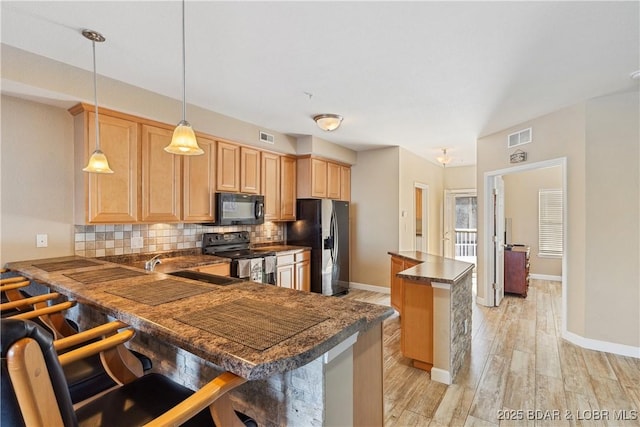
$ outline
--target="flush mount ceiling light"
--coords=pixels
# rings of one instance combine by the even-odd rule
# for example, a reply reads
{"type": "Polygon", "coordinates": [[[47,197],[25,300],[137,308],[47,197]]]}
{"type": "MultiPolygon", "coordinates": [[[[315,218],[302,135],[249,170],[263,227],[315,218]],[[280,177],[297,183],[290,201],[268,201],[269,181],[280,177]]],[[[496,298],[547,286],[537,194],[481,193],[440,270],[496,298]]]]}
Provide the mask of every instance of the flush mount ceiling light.
{"type": "Polygon", "coordinates": [[[437,161],[442,164],[443,167],[447,167],[445,166],[450,163],[452,159],[447,154],[447,150],[448,149],[444,148],[442,150],[442,155],[437,157],[437,161]]]}
{"type": "Polygon", "coordinates": [[[313,119],[322,130],[327,131],[332,131],[337,129],[340,125],[343,119],[343,117],[339,115],[335,114],[319,114],[321,115],[316,115],[313,119]]]}
{"type": "Polygon", "coordinates": [[[173,154],[184,155],[200,155],[205,152],[198,145],[195,134],[191,125],[186,120],[186,71],[185,26],[185,4],[184,0],[182,2],[182,44],[183,96],[183,104],[182,119],[178,124],[174,131],[170,145],[164,148],[165,151],[173,154]]]}
{"type": "Polygon", "coordinates": [[[630,74],[630,78],[634,79],[635,80],[640,80],[640,70],[636,70],[638,71],[635,71],[630,74]]]}
{"type": "Polygon", "coordinates": [[[110,174],[115,172],[110,168],[105,154],[101,151],[100,146],[99,121],[99,117],[97,97],[97,82],[96,63],[95,42],[103,42],[106,40],[100,33],[90,30],[83,30],[82,32],[83,36],[92,41],[93,59],[94,92],[95,114],[95,149],[91,156],[87,165],[83,170],[83,171],[91,173],[99,173],[110,174]]]}

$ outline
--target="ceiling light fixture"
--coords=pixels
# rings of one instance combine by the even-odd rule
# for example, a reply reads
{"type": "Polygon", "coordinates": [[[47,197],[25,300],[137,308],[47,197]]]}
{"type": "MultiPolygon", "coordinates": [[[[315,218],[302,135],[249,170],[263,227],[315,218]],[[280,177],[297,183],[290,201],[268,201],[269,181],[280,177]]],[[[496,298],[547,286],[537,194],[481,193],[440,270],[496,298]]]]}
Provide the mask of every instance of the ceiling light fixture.
{"type": "Polygon", "coordinates": [[[442,155],[437,157],[437,161],[442,164],[443,167],[447,167],[445,166],[450,163],[452,159],[447,154],[447,150],[448,149],[444,148],[442,150],[442,155]]]}
{"type": "Polygon", "coordinates": [[[96,63],[95,42],[104,42],[106,39],[98,32],[90,30],[83,30],[81,35],[92,41],[93,59],[94,94],[95,112],[95,149],[89,159],[87,166],[83,170],[84,172],[95,173],[101,173],[110,174],[115,172],[110,168],[105,154],[101,151],[100,146],[99,121],[99,117],[97,95],[97,80],[96,63]]]}
{"type": "Polygon", "coordinates": [[[313,119],[322,130],[327,131],[333,131],[337,129],[341,124],[343,117],[339,115],[335,114],[319,114],[321,115],[316,115],[313,119]]]}
{"type": "Polygon", "coordinates": [[[632,72],[630,75],[631,78],[635,80],[640,80],[640,70],[639,70],[632,72]]]}
{"type": "Polygon", "coordinates": [[[186,121],[186,59],[185,36],[185,1],[182,1],[182,45],[183,95],[183,104],[182,119],[178,124],[174,131],[170,145],[164,148],[165,151],[173,154],[184,155],[200,155],[205,152],[199,146],[193,129],[189,122],[186,121]]]}

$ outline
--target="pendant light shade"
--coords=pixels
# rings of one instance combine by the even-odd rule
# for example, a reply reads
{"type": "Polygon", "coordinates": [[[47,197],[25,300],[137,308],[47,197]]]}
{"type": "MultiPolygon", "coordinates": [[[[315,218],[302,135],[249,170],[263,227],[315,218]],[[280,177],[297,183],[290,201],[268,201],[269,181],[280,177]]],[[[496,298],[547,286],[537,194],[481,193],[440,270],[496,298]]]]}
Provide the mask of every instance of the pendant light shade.
{"type": "Polygon", "coordinates": [[[165,151],[173,154],[184,155],[200,155],[205,152],[199,146],[194,131],[190,124],[186,120],[186,69],[185,36],[185,4],[184,0],[182,2],[182,58],[183,80],[183,114],[182,119],[178,124],[174,131],[170,145],[164,148],[165,151]]]}
{"type": "Polygon", "coordinates": [[[98,32],[90,30],[83,30],[82,32],[83,36],[92,41],[93,59],[94,92],[95,114],[95,149],[91,156],[87,165],[83,170],[84,172],[108,174],[115,173],[110,168],[105,154],[101,151],[100,146],[99,121],[99,115],[97,97],[97,78],[96,65],[95,42],[104,42],[106,39],[98,32]]]}
{"type": "Polygon", "coordinates": [[[442,149],[443,154],[442,155],[437,157],[437,161],[442,164],[443,167],[447,167],[445,166],[450,163],[452,159],[447,154],[447,149],[445,148],[442,149]]]}

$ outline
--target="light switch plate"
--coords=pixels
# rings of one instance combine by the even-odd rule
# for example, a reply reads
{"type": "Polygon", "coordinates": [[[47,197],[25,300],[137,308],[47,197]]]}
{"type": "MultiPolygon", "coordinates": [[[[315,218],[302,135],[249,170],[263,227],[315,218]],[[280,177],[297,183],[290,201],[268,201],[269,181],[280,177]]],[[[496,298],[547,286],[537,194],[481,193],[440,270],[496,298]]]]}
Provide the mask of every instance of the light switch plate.
{"type": "Polygon", "coordinates": [[[143,237],[132,237],[131,240],[131,248],[134,249],[138,249],[142,248],[144,243],[143,241],[143,237]]]}
{"type": "Polygon", "coordinates": [[[36,247],[48,247],[48,235],[46,234],[37,234],[36,237],[36,247]]]}

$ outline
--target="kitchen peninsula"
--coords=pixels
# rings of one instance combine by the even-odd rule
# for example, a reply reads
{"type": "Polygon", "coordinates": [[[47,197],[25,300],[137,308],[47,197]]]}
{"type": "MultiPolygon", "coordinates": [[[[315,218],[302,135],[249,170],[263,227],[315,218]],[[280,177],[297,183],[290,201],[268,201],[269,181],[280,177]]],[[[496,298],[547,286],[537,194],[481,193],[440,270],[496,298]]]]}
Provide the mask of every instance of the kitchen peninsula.
{"type": "Polygon", "coordinates": [[[391,308],[243,281],[223,287],[91,258],[71,256],[8,263],[6,267],[38,282],[78,302],[82,309],[111,316],[128,324],[141,334],[151,349],[158,341],[176,348],[175,360],[156,360],[154,369],[163,370],[180,380],[191,370],[204,382],[209,379],[208,371],[190,359],[195,355],[219,371],[229,371],[250,380],[231,395],[237,409],[249,414],[261,425],[383,425],[382,386],[382,320],[392,314],[391,308]]]}
{"type": "Polygon", "coordinates": [[[418,368],[430,371],[432,380],[451,385],[455,377],[471,347],[472,278],[473,264],[416,251],[391,252],[391,284],[392,304],[401,315],[401,349],[404,356],[413,359],[413,365],[418,368]]]}

